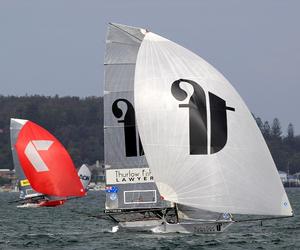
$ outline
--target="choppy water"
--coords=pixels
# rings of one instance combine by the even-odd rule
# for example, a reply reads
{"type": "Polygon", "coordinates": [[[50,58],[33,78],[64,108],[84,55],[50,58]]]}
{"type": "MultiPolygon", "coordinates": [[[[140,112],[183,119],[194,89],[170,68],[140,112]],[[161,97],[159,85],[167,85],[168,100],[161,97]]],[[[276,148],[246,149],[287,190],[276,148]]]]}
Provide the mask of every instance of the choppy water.
{"type": "Polygon", "coordinates": [[[113,224],[109,221],[95,218],[72,211],[84,211],[85,213],[97,215],[103,207],[104,196],[104,192],[90,192],[87,197],[80,199],[70,201],[63,206],[54,208],[17,208],[15,204],[10,204],[6,203],[11,200],[17,199],[18,193],[0,193],[0,249],[90,249],[300,249],[300,189],[289,189],[287,191],[296,215],[294,218],[270,221],[264,222],[262,227],[259,222],[244,224],[235,224],[224,233],[213,235],[171,234],[133,233],[125,232],[111,233],[110,231],[113,224]]]}

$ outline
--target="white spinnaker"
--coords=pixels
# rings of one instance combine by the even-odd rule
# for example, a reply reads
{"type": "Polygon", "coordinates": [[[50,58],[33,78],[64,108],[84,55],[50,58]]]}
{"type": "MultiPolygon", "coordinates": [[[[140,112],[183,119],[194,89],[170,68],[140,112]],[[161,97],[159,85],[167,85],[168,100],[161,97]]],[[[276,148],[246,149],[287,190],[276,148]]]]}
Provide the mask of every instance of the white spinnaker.
{"type": "Polygon", "coordinates": [[[78,175],[83,186],[85,190],[88,190],[88,186],[91,180],[91,172],[88,167],[84,164],[80,167],[80,168],[78,172],[78,175]]]}
{"type": "MultiPolygon", "coordinates": [[[[134,94],[135,108],[138,127],[148,164],[152,171],[161,195],[167,200],[209,211],[242,214],[284,215],[292,215],[292,210],[288,198],[282,185],[272,158],[264,140],[251,114],[240,96],[222,74],[197,55],[171,41],[152,33],[148,32],[142,42],[138,55],[136,64],[134,94]],[[178,79],[189,79],[199,84],[205,93],[207,107],[208,121],[210,120],[209,104],[208,97],[210,92],[226,100],[226,106],[235,107],[235,111],[227,111],[228,138],[225,147],[217,153],[212,154],[190,155],[189,142],[189,112],[187,108],[179,108],[179,104],[186,104],[193,93],[193,88],[188,84],[182,82],[179,86],[188,93],[188,97],[181,102],[175,99],[171,92],[171,84],[178,79]]],[[[210,122],[208,122],[208,133],[210,132],[210,122]]],[[[208,135],[208,144],[211,139],[208,135]]]]}

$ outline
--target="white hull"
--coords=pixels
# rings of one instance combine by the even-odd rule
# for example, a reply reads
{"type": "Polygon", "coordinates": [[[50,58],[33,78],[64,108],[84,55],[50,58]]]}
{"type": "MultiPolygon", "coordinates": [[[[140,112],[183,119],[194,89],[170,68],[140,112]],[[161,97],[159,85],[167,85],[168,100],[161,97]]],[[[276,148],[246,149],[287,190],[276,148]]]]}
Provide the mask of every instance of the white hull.
{"type": "Polygon", "coordinates": [[[222,232],[230,226],[234,221],[223,220],[217,221],[189,221],[171,224],[166,222],[162,220],[150,220],[148,221],[121,222],[117,226],[113,227],[112,232],[115,232],[121,229],[133,231],[144,231],[156,233],[193,233],[197,234],[214,233],[218,233],[222,232]]]}
{"type": "Polygon", "coordinates": [[[16,206],[19,208],[34,208],[39,207],[39,204],[33,203],[26,203],[24,204],[16,206]]]}

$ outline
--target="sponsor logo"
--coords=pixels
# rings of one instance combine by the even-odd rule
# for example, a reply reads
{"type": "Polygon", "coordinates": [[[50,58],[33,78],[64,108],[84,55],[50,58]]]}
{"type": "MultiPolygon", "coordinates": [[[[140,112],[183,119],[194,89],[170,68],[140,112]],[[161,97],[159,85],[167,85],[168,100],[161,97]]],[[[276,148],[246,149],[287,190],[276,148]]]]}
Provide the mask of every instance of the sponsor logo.
{"type": "Polygon", "coordinates": [[[144,153],[140,138],[136,127],[136,123],[134,107],[133,106],[128,100],[122,98],[120,99],[115,100],[112,106],[112,111],[114,115],[118,120],[118,123],[124,124],[124,128],[125,152],[126,157],[136,157],[144,155],[144,153]],[[127,109],[125,113],[118,105],[122,103],[125,104],[127,109]],[[137,140],[138,137],[138,142],[137,140]]]}
{"type": "Polygon", "coordinates": [[[90,180],[90,177],[85,175],[80,174],[79,176],[81,180],[88,181],[90,180]]]}
{"type": "Polygon", "coordinates": [[[154,179],[151,172],[149,168],[134,168],[130,169],[110,169],[106,170],[106,182],[108,185],[117,184],[139,183],[145,183],[154,182],[154,179]]]}
{"type": "Polygon", "coordinates": [[[20,185],[23,187],[28,186],[30,185],[30,181],[29,183],[28,179],[25,179],[20,181],[20,185]]]}
{"type": "Polygon", "coordinates": [[[224,148],[227,142],[228,133],[227,111],[235,111],[235,108],[227,106],[225,100],[218,96],[210,92],[206,93],[198,83],[188,79],[180,79],[173,82],[171,88],[171,92],[175,99],[181,102],[186,101],[189,103],[180,103],[179,108],[188,109],[189,115],[189,123],[190,155],[204,155],[217,153],[224,148]],[[188,92],[181,87],[182,82],[190,85],[193,89],[193,93],[187,101],[188,96],[188,92]]]}
{"type": "Polygon", "coordinates": [[[212,224],[199,224],[198,226],[194,226],[193,228],[193,232],[196,233],[201,233],[214,232],[218,231],[219,233],[222,229],[222,223],[215,224],[211,223],[212,224]]]}
{"type": "Polygon", "coordinates": [[[55,141],[45,140],[32,140],[31,142],[30,140],[26,147],[24,152],[26,156],[31,163],[37,172],[44,172],[49,171],[48,167],[47,166],[39,154],[38,151],[45,151],[49,149],[54,142],[55,141]]]}
{"type": "Polygon", "coordinates": [[[117,193],[119,191],[118,187],[114,186],[106,186],[105,188],[105,192],[108,193],[117,193]]]}

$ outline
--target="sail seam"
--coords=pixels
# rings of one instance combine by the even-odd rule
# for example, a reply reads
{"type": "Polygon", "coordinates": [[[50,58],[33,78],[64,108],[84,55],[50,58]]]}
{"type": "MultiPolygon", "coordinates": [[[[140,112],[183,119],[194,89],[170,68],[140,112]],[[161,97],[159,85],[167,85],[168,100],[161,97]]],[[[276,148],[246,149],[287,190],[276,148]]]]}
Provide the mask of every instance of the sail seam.
{"type": "Polygon", "coordinates": [[[105,42],[108,44],[119,44],[131,46],[139,47],[139,45],[131,43],[120,42],[116,41],[108,40],[105,42]]]}
{"type": "Polygon", "coordinates": [[[137,63],[104,63],[105,67],[107,65],[134,65],[137,63]]]}
{"type": "Polygon", "coordinates": [[[111,23],[110,24],[110,25],[122,31],[130,36],[131,36],[142,42],[143,41],[139,38],[126,31],[119,27],[111,23]]]}

